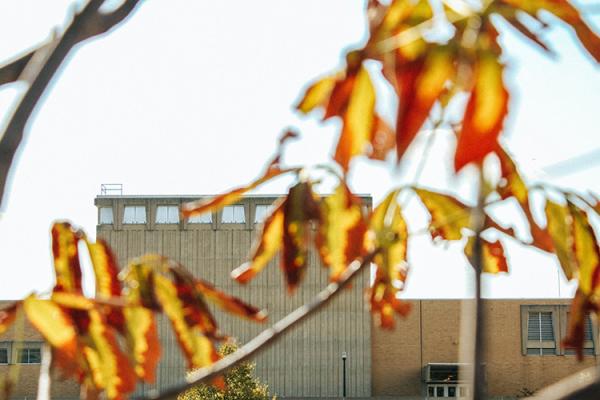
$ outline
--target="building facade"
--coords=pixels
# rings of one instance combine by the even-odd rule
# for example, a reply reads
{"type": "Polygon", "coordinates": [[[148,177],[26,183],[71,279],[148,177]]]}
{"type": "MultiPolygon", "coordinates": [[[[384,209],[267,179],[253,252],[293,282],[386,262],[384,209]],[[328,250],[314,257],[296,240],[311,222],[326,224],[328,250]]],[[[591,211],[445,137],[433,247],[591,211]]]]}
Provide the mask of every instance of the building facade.
{"type": "MultiPolygon", "coordinates": [[[[406,319],[399,321],[395,331],[385,331],[373,326],[362,296],[370,278],[366,270],[354,284],[320,312],[308,319],[256,358],[257,375],[269,385],[271,393],[283,398],[339,398],[342,394],[342,353],[346,354],[346,379],[347,397],[413,399],[467,396],[469,389],[458,375],[461,300],[412,300],[412,311],[406,319]]],[[[251,249],[252,239],[276,196],[250,196],[218,213],[180,221],[178,205],[198,197],[99,196],[95,201],[98,211],[97,236],[106,240],[114,250],[122,267],[131,259],[147,253],[160,253],[181,263],[195,275],[212,282],[219,288],[269,312],[269,323],[275,322],[305,302],[328,284],[327,273],[315,253],[311,253],[308,270],[300,290],[290,297],[286,291],[277,259],[245,287],[229,279],[230,271],[245,261],[251,249]]],[[[561,299],[499,299],[484,301],[488,337],[485,358],[485,374],[491,398],[516,398],[531,393],[560,379],[599,362],[598,327],[589,320],[586,325],[586,338],[583,363],[578,362],[573,352],[564,348],[559,339],[565,335],[569,300],[561,299]]],[[[21,331],[13,329],[0,338],[0,376],[4,376],[9,367],[17,365],[22,373],[13,398],[34,397],[39,369],[40,339],[26,324],[21,331]]],[[[155,385],[139,385],[137,395],[178,383],[185,377],[185,364],[167,321],[161,320],[159,325],[162,353],[155,385]]],[[[267,327],[214,311],[221,330],[236,337],[242,345],[267,327]]],[[[53,385],[53,396],[58,399],[77,398],[79,389],[72,381],[53,385]]],[[[365,205],[370,207],[370,198],[364,197],[365,205]]]]}

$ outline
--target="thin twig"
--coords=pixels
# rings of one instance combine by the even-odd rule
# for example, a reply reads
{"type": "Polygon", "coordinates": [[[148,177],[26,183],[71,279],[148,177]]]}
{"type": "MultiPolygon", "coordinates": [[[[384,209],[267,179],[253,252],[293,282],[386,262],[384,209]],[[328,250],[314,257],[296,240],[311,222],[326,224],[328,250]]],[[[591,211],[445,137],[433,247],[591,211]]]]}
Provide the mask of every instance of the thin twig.
{"type": "Polygon", "coordinates": [[[120,6],[112,12],[104,14],[98,10],[106,0],[90,0],[80,12],[76,14],[62,36],[52,39],[35,50],[0,68],[0,84],[18,80],[22,80],[29,84],[27,91],[23,94],[4,128],[0,134],[0,207],[2,206],[9,172],[16,152],[23,138],[25,126],[49,83],[72,48],[78,43],[89,38],[106,32],[124,19],[130,14],[139,2],[139,0],[127,0],[120,6]]]}
{"type": "Polygon", "coordinates": [[[273,342],[280,338],[282,334],[330,302],[364,267],[368,266],[381,249],[376,249],[363,258],[362,261],[357,260],[351,263],[341,276],[339,281],[330,283],[325,289],[320,292],[309,302],[301,306],[261,333],[245,345],[230,355],[223,358],[210,366],[195,371],[188,375],[185,382],[170,387],[157,394],[152,394],[141,399],[155,400],[176,399],[178,394],[200,383],[208,381],[222,374],[236,365],[264,350],[273,342]]]}

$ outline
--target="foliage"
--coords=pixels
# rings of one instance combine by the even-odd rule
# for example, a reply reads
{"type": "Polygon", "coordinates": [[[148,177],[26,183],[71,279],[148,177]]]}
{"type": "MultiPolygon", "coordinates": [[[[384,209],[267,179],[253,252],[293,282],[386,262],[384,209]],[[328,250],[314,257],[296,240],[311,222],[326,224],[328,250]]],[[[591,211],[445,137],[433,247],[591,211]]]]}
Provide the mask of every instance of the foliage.
{"type": "MultiPolygon", "coordinates": [[[[178,397],[179,400],[269,400],[268,387],[266,384],[260,382],[258,378],[254,377],[255,363],[245,362],[235,366],[229,371],[224,374],[225,388],[221,389],[211,385],[201,384],[185,392],[178,397]]],[[[237,350],[237,346],[232,343],[224,343],[218,351],[221,356],[226,356],[233,353],[237,350]]]]}
{"type": "MultiPolygon", "coordinates": [[[[500,0],[475,2],[441,1],[442,7],[434,7],[426,0],[393,0],[386,5],[374,0],[368,2],[369,39],[363,47],[347,52],[345,67],[318,79],[308,87],[297,106],[299,114],[322,115],[323,120],[338,118],[342,123],[332,163],[311,168],[284,165],[283,146],[299,134],[289,130],[282,136],[278,150],[263,173],[253,182],[209,200],[183,205],[183,217],[216,211],[264,183],[283,174],[296,176],[288,192],[276,203],[264,223],[248,262],[233,270],[232,277],[244,284],[254,277],[281,251],[281,266],[290,292],[298,288],[306,271],[308,250],[314,245],[334,282],[346,279],[352,261],[372,258],[377,268],[368,299],[372,311],[384,328],[394,327],[395,315],[405,315],[410,309],[399,297],[407,277],[409,236],[428,232],[435,242],[456,241],[464,244],[465,255],[478,272],[508,272],[503,242],[509,239],[556,256],[566,277],[579,280],[565,344],[576,348],[581,358],[584,318],[589,311],[600,311],[600,252],[590,216],[600,212],[600,200],[592,194],[582,194],[544,185],[529,186],[500,140],[511,97],[504,80],[504,50],[498,43],[498,21],[505,21],[546,52],[550,50],[537,32],[521,22],[523,15],[545,27],[542,17],[551,14],[570,26],[593,59],[600,62],[600,39],[585,23],[576,9],[565,0],[500,0]],[[455,130],[454,170],[458,174],[470,165],[480,173],[478,205],[443,193],[414,186],[394,187],[373,212],[367,212],[347,181],[356,157],[403,162],[405,153],[428,119],[455,130]],[[429,213],[431,219],[426,230],[407,226],[399,198],[405,191],[415,193],[429,213]],[[523,238],[494,218],[492,208],[501,203],[514,205],[529,226],[530,238],[523,238]],[[376,112],[376,103],[388,100],[377,94],[375,80],[382,80],[394,89],[398,105],[393,125],[376,112]],[[318,182],[311,178],[315,170],[337,179],[337,187],[331,197],[318,195],[318,182]],[[535,190],[544,200],[545,223],[538,222],[529,200],[535,190]],[[441,22],[451,29],[449,38],[435,36],[441,22]],[[445,111],[450,108],[462,109],[458,124],[445,111]],[[382,72],[375,75],[367,65],[376,61],[382,72]],[[488,239],[493,230],[502,240],[488,239]]],[[[233,314],[263,322],[266,314],[189,275],[180,264],[157,255],[146,255],[132,261],[120,274],[112,253],[101,239],[94,243],[68,223],[58,223],[51,229],[56,285],[49,300],[32,295],[0,312],[0,335],[22,311],[52,347],[54,365],[83,384],[89,397],[104,392],[108,398],[122,398],[132,391],[138,378],[152,382],[159,355],[154,313],[163,313],[169,318],[190,368],[206,367],[220,358],[213,344],[223,338],[205,302],[210,300],[233,314]],[[82,296],[78,244],[86,244],[94,267],[97,292],[93,299],[82,296]]]]}

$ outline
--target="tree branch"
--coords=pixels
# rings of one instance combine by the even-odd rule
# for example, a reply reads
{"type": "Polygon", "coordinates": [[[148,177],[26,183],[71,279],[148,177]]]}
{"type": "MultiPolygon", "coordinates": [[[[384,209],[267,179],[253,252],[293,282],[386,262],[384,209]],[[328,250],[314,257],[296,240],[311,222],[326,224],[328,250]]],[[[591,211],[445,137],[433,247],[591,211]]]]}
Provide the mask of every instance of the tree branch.
{"type": "Polygon", "coordinates": [[[127,0],[120,6],[112,12],[104,14],[98,11],[105,0],[89,0],[80,13],[76,14],[62,36],[53,39],[21,57],[0,68],[0,85],[18,80],[23,80],[29,84],[29,88],[22,96],[12,113],[0,136],[0,208],[2,206],[9,172],[16,152],[23,138],[24,129],[29,119],[46,88],[67,55],[76,44],[86,39],[106,32],[123,20],[134,10],[140,0],[127,0]]]}
{"type": "Polygon", "coordinates": [[[341,276],[338,282],[332,282],[309,302],[298,308],[258,335],[249,342],[230,355],[223,358],[210,366],[196,370],[186,377],[186,381],[170,387],[159,393],[141,398],[147,400],[157,400],[176,399],[178,394],[200,383],[208,381],[222,374],[233,367],[265,349],[273,342],[280,338],[280,336],[301,321],[327,304],[365,267],[369,265],[381,249],[377,249],[364,257],[362,261],[357,260],[351,263],[341,276]]]}
{"type": "Polygon", "coordinates": [[[600,371],[596,365],[580,371],[544,388],[529,399],[536,400],[584,400],[597,398],[600,391],[600,371]]]}

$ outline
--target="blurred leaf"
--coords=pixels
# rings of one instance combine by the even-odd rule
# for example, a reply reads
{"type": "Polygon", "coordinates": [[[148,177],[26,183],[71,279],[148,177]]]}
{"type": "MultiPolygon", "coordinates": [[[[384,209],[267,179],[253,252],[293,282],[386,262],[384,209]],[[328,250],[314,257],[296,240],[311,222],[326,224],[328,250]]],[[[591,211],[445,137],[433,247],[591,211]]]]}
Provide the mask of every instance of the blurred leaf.
{"type": "Polygon", "coordinates": [[[333,76],[328,76],[319,80],[310,86],[306,91],[301,101],[296,107],[301,112],[306,114],[319,107],[324,107],[328,102],[334,87],[336,83],[337,77],[333,76]]]}
{"type": "Polygon", "coordinates": [[[455,171],[459,171],[466,165],[472,162],[481,164],[485,156],[499,147],[497,141],[502,129],[504,120],[507,114],[509,95],[504,86],[503,77],[503,66],[498,60],[498,55],[491,51],[485,51],[480,54],[475,65],[474,77],[475,81],[466,109],[461,132],[459,133],[455,157],[455,171]]]}
{"type": "Polygon", "coordinates": [[[451,196],[422,189],[414,189],[417,194],[431,215],[430,231],[433,239],[440,237],[445,240],[460,240],[463,236],[462,230],[471,226],[470,208],[451,196]]]}
{"type": "Polygon", "coordinates": [[[331,280],[336,281],[352,261],[359,257],[363,252],[364,237],[366,232],[366,224],[362,214],[363,201],[353,195],[345,184],[341,183],[335,190],[333,194],[326,197],[322,203],[322,222],[319,227],[317,239],[317,246],[324,264],[329,267],[331,280]]]}
{"type": "Polygon", "coordinates": [[[239,282],[246,283],[262,270],[277,253],[281,247],[284,229],[284,217],[283,204],[284,200],[280,200],[274,207],[270,214],[265,220],[258,236],[260,239],[254,246],[250,257],[251,261],[244,264],[232,271],[231,276],[239,282]]]}
{"type": "Polygon", "coordinates": [[[532,16],[537,19],[537,15],[542,11],[547,11],[555,15],[573,28],[581,43],[593,58],[600,63],[600,39],[583,20],[579,12],[567,0],[501,0],[502,3],[508,4],[532,16]]]}
{"type": "Polygon", "coordinates": [[[503,200],[513,196],[514,196],[520,204],[528,204],[528,190],[516,167],[515,163],[502,146],[499,146],[496,151],[500,161],[502,181],[498,184],[498,192],[503,200]]]}
{"type": "Polygon", "coordinates": [[[563,346],[575,349],[577,356],[579,362],[583,361],[583,347],[585,339],[585,321],[590,310],[596,307],[590,302],[590,297],[585,295],[578,289],[571,303],[570,311],[566,336],[563,340],[563,346]]]}
{"type": "Polygon", "coordinates": [[[73,229],[69,223],[64,222],[62,223],[55,223],[52,228],[52,249],[56,278],[56,283],[53,291],[58,292],[67,292],[82,293],[81,278],[81,269],[79,261],[78,244],[81,235],[73,229]]]}
{"type": "Polygon", "coordinates": [[[96,295],[106,297],[120,296],[121,292],[121,285],[118,279],[118,274],[119,270],[115,256],[104,240],[99,239],[94,243],[86,239],[86,243],[90,256],[94,271],[95,277],[96,295]]]}
{"type": "Polygon", "coordinates": [[[579,289],[585,295],[591,295],[598,287],[600,280],[600,252],[598,246],[598,241],[585,213],[571,202],[568,202],[568,207],[572,218],[573,230],[573,251],[578,265],[579,275],[579,289]]]}
{"type": "Polygon", "coordinates": [[[371,141],[374,122],[375,100],[375,91],[368,72],[363,65],[357,72],[355,77],[351,77],[352,83],[352,87],[350,93],[348,93],[347,108],[343,115],[343,128],[336,149],[334,158],[341,165],[344,170],[348,170],[350,161],[355,156],[363,154],[366,152],[371,141]]]}
{"type": "Polygon", "coordinates": [[[407,255],[408,233],[407,227],[396,199],[399,191],[397,190],[390,193],[376,208],[371,215],[367,245],[369,251],[379,250],[374,259],[376,267],[375,276],[369,295],[371,311],[378,317],[379,323],[382,327],[389,329],[395,327],[394,312],[402,316],[406,316],[410,310],[410,304],[399,300],[398,295],[404,285],[407,273],[407,255]]]}
{"type": "Polygon", "coordinates": [[[371,150],[368,154],[370,159],[384,161],[391,150],[395,148],[395,132],[379,115],[375,114],[372,136],[371,137],[371,150]]]}
{"type": "Polygon", "coordinates": [[[156,297],[160,303],[163,309],[165,314],[170,320],[177,339],[187,360],[189,368],[195,368],[209,365],[216,361],[219,357],[211,340],[204,335],[198,324],[188,324],[189,318],[189,310],[186,310],[187,305],[183,303],[179,296],[177,287],[168,279],[160,275],[156,275],[154,280],[155,284],[156,297]]]}
{"type": "Polygon", "coordinates": [[[1,335],[8,330],[14,321],[16,317],[17,312],[21,302],[15,302],[7,307],[0,310],[0,335],[1,335]]]}
{"type": "Polygon", "coordinates": [[[143,307],[130,306],[123,309],[127,342],[131,357],[134,362],[134,369],[137,376],[152,384],[155,380],[155,372],[160,356],[160,344],[157,333],[155,318],[153,312],[143,307]]]}
{"type": "Polygon", "coordinates": [[[566,205],[560,205],[547,199],[545,210],[547,221],[547,229],[552,239],[554,247],[554,251],[560,263],[562,269],[567,279],[570,280],[574,277],[578,268],[577,263],[573,251],[572,220],[569,209],[566,205]]]}
{"type": "Polygon", "coordinates": [[[312,236],[312,223],[320,223],[321,217],[319,204],[315,195],[312,190],[311,184],[307,182],[300,182],[291,188],[283,205],[284,219],[283,244],[281,261],[289,291],[295,289],[298,285],[305,271],[308,258],[308,251],[312,236]]]}
{"type": "Polygon", "coordinates": [[[257,322],[264,322],[267,318],[266,312],[246,303],[238,298],[228,295],[216,289],[214,286],[207,282],[200,279],[195,279],[195,283],[196,289],[204,295],[207,299],[215,304],[225,311],[257,322]]]}
{"type": "Polygon", "coordinates": [[[84,340],[85,345],[83,349],[83,352],[88,362],[95,385],[99,389],[104,390],[109,399],[123,399],[125,394],[134,390],[136,383],[136,377],[127,357],[121,350],[118,344],[114,329],[106,324],[101,314],[96,309],[89,312],[90,320],[88,335],[89,340],[84,340]]]}
{"type": "Polygon", "coordinates": [[[398,162],[402,157],[421,129],[431,111],[434,104],[444,91],[445,83],[454,75],[454,65],[453,54],[449,46],[432,45],[418,58],[414,60],[408,60],[399,54],[396,58],[396,62],[392,64],[393,72],[385,73],[389,80],[395,85],[399,99],[396,124],[396,145],[398,162]]]}
{"type": "MultiPolygon", "coordinates": [[[[483,252],[482,257],[483,263],[482,268],[482,272],[494,274],[501,272],[509,273],[508,266],[503,247],[501,242],[497,240],[498,241],[491,242],[481,237],[481,243],[483,252]]],[[[469,262],[473,265],[472,261],[474,244],[475,244],[475,237],[471,236],[467,242],[464,249],[465,254],[469,262]]]]}

